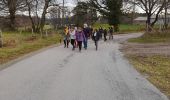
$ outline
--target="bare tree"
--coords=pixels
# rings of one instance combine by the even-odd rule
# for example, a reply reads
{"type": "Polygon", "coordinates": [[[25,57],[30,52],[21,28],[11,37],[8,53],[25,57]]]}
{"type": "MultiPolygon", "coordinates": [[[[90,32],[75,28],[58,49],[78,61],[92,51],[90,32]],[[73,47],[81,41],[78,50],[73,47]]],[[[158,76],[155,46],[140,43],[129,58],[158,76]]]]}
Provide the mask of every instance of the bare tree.
{"type": "Polygon", "coordinates": [[[165,14],[164,19],[165,17],[164,23],[165,29],[168,29],[168,22],[167,17],[168,11],[168,7],[170,4],[169,5],[170,2],[167,2],[170,0],[166,0],[166,3],[164,8],[165,12],[165,14]]]}
{"type": "Polygon", "coordinates": [[[46,18],[47,10],[50,6],[53,6],[51,5],[50,4],[52,0],[44,0],[45,2],[43,9],[43,12],[41,16],[40,27],[41,30],[43,30],[45,23],[46,18]]]}
{"type": "Polygon", "coordinates": [[[38,9],[37,10],[38,6],[37,8],[38,4],[38,0],[26,0],[26,3],[29,16],[30,19],[32,24],[32,28],[35,33],[38,29],[39,30],[38,28],[39,24],[38,26],[39,22],[39,19],[37,11],[38,9]],[[33,13],[32,15],[33,11],[37,14],[33,15],[36,16],[37,20],[35,22],[35,16],[34,18],[32,17],[33,13]]]}
{"type": "Polygon", "coordinates": [[[164,8],[166,3],[169,3],[169,1],[165,0],[134,0],[136,1],[132,0],[126,0],[126,1],[131,3],[134,4],[135,4],[145,11],[145,12],[147,16],[147,22],[146,20],[147,27],[147,31],[151,31],[152,29],[152,28],[158,20],[159,15],[164,8]],[[155,17],[153,21],[151,20],[154,15],[155,17]]]}
{"type": "Polygon", "coordinates": [[[61,14],[62,10],[60,6],[56,7],[51,7],[49,11],[51,19],[51,22],[55,29],[60,26],[61,26],[61,16],[62,12],[61,14]]]}
{"type": "Polygon", "coordinates": [[[27,10],[29,14],[30,19],[32,24],[32,28],[34,31],[35,32],[40,32],[40,30],[43,30],[45,23],[46,19],[46,15],[48,12],[48,8],[52,6],[56,6],[54,1],[52,0],[26,0],[27,8],[27,10]]]}
{"type": "Polygon", "coordinates": [[[11,26],[9,26],[11,30],[15,30],[15,18],[16,12],[20,10],[21,9],[23,9],[26,5],[24,0],[1,0],[0,3],[0,8],[2,12],[8,14],[9,12],[10,24],[9,25],[11,26]]]}

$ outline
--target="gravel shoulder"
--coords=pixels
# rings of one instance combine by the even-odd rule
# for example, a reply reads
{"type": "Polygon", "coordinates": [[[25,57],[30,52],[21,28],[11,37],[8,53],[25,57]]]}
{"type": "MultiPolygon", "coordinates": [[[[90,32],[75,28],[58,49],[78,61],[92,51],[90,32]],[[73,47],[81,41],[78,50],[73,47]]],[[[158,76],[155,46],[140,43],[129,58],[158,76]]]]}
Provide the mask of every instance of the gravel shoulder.
{"type": "Polygon", "coordinates": [[[170,44],[169,42],[161,43],[140,43],[124,42],[122,46],[121,51],[125,54],[126,58],[128,58],[131,64],[133,64],[134,67],[153,84],[168,96],[170,100],[170,44]]]}
{"type": "Polygon", "coordinates": [[[124,45],[122,49],[124,52],[130,55],[157,55],[170,56],[170,43],[152,43],[148,44],[150,43],[145,44],[137,43],[124,43],[124,45]]]}

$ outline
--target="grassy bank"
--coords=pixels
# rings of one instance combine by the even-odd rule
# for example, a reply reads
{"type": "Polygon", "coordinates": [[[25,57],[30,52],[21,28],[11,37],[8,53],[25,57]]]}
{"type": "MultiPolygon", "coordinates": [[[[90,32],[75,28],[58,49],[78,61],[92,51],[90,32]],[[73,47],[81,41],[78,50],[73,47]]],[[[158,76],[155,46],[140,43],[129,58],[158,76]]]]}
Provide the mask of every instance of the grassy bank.
{"type": "Polygon", "coordinates": [[[149,57],[145,56],[146,57],[142,56],[128,56],[128,59],[129,57],[131,63],[136,67],[136,69],[144,75],[148,77],[146,78],[151,82],[157,87],[164,93],[170,97],[170,57],[160,56],[147,56],[149,57]]]}
{"type": "Polygon", "coordinates": [[[166,42],[170,42],[170,32],[165,32],[163,33],[145,33],[142,37],[131,39],[130,38],[129,42],[142,43],[153,43],[166,42]]]}
{"type": "MultiPolygon", "coordinates": [[[[135,68],[145,76],[146,76],[148,80],[155,85],[158,88],[170,98],[170,57],[169,56],[165,56],[164,52],[166,52],[166,50],[164,50],[164,49],[168,49],[168,47],[169,45],[167,45],[167,48],[165,48],[165,47],[167,43],[170,43],[170,34],[169,34],[170,32],[163,32],[163,33],[146,33],[142,37],[127,40],[132,43],[135,43],[135,45],[134,46],[138,47],[137,45],[139,44],[139,47],[141,47],[142,50],[149,50],[147,48],[149,48],[150,50],[154,50],[157,51],[160,50],[160,53],[154,55],[152,54],[152,51],[151,52],[147,52],[148,54],[143,54],[143,51],[139,49],[137,49],[138,52],[137,54],[127,54],[127,56],[130,61],[134,65],[135,68]],[[161,46],[159,46],[165,44],[165,46],[162,46],[164,49],[160,48],[161,46]],[[141,44],[145,46],[141,47],[141,44]],[[161,50],[162,50],[162,53],[161,53],[161,50]],[[142,56],[139,56],[139,55],[142,55],[142,56]],[[149,44],[148,46],[147,44],[149,44]],[[155,50],[154,48],[156,48],[155,50]]],[[[135,47],[132,47],[132,48],[135,48],[135,47]]],[[[127,52],[127,51],[124,51],[127,52]]]]}
{"type": "MultiPolygon", "coordinates": [[[[124,24],[120,24],[119,29],[120,27],[120,32],[135,32],[144,31],[145,29],[145,25],[138,25],[124,24]]],[[[98,29],[99,28],[102,26],[104,28],[108,29],[110,26],[107,24],[99,24],[97,23],[93,25],[93,27],[98,29]]]]}
{"type": "Polygon", "coordinates": [[[24,32],[20,34],[19,32],[4,32],[3,35],[3,41],[4,45],[3,46],[5,47],[1,48],[0,49],[0,64],[1,64],[5,63],[9,61],[17,58],[33,51],[35,51],[45,47],[49,46],[53,44],[59,43],[61,36],[55,32],[50,33],[47,37],[42,38],[40,34],[36,34],[32,35],[32,34],[28,32],[24,32]]]}

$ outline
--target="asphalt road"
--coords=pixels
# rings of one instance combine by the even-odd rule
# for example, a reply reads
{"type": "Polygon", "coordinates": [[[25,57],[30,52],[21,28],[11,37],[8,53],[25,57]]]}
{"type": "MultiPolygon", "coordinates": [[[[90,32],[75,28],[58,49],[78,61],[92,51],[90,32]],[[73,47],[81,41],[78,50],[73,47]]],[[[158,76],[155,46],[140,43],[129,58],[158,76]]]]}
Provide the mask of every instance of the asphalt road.
{"type": "Polygon", "coordinates": [[[123,56],[123,55],[119,50],[120,46],[120,42],[125,41],[127,38],[136,37],[142,34],[131,34],[129,35],[121,35],[115,36],[115,40],[106,42],[100,41],[99,44],[99,50],[95,51],[94,43],[90,40],[88,50],[83,50],[80,54],[77,50],[73,52],[71,48],[65,49],[61,46],[52,48],[32,56],[16,63],[5,69],[0,72],[0,100],[168,100],[166,96],[160,92],[157,88],[150,83],[133,68],[123,56]]]}

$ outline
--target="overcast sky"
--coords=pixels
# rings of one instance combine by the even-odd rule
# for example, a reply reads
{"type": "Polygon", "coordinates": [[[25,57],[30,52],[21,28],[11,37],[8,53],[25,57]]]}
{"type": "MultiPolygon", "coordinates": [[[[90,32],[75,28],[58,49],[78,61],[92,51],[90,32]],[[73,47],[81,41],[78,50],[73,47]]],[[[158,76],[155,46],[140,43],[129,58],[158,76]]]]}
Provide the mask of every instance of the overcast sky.
{"type": "MultiPolygon", "coordinates": [[[[76,2],[77,0],[65,0],[65,4],[66,2],[65,6],[71,7],[75,7],[76,6],[76,2]]],[[[144,13],[144,11],[138,7],[136,5],[136,12],[144,13]]],[[[59,4],[60,2],[62,6],[63,1],[64,0],[58,0],[59,4]]],[[[78,0],[80,1],[87,1],[85,0],[78,0]]]]}
{"type": "MultiPolygon", "coordinates": [[[[76,0],[65,0],[65,4],[66,2],[65,6],[74,7],[76,6],[76,0]]],[[[59,3],[63,3],[63,0],[58,0],[59,3]]]]}

